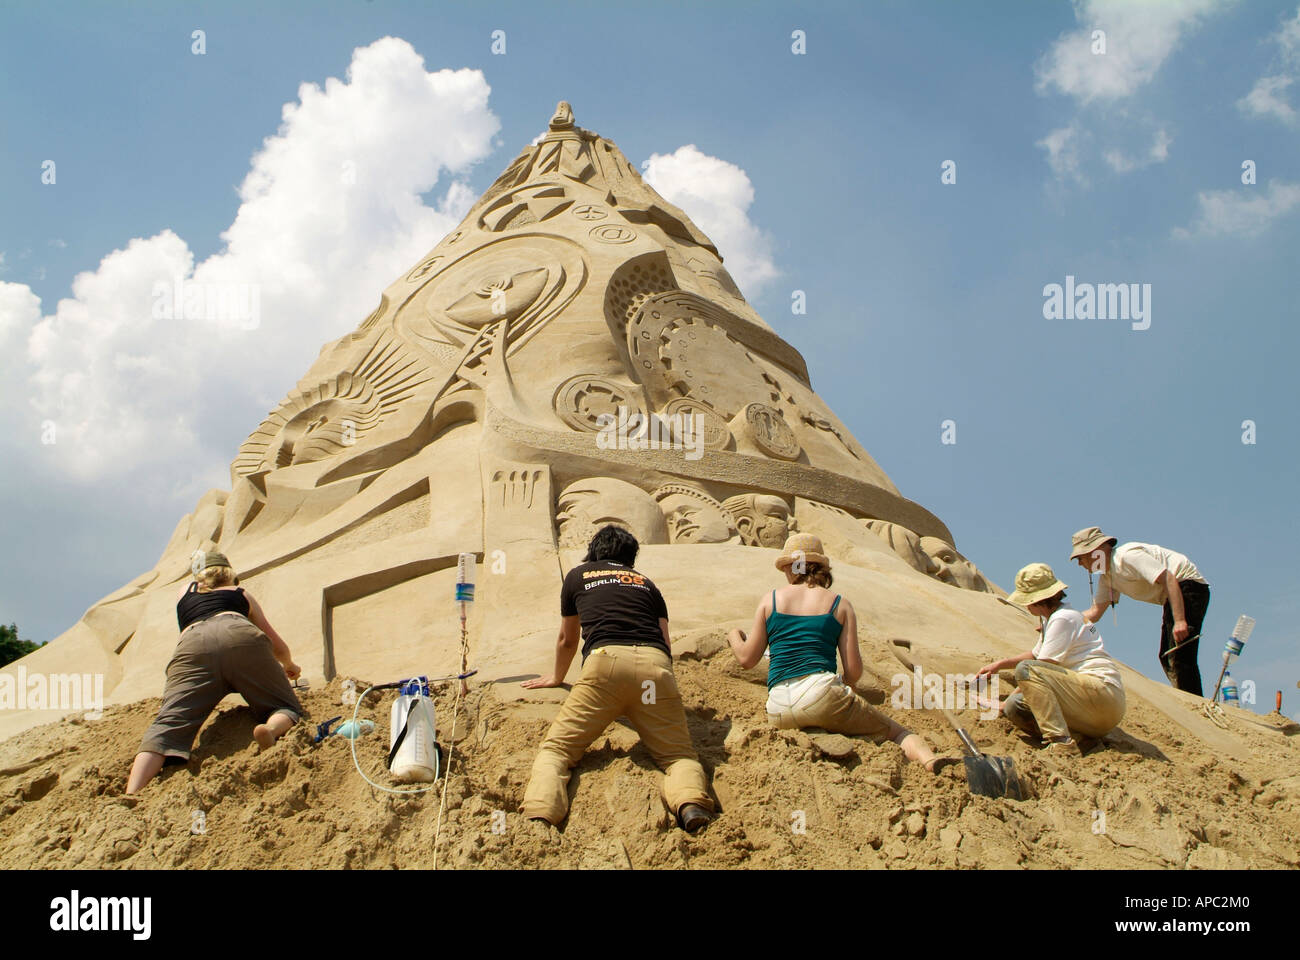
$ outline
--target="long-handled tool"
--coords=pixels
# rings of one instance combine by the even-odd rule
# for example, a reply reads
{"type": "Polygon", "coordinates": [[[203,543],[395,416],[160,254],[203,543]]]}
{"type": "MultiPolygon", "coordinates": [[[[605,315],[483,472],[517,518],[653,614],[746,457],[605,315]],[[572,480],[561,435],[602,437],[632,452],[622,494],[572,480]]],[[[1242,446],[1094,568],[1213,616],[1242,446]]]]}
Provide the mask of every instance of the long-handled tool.
{"type": "MultiPolygon", "coordinates": [[[[965,752],[964,761],[969,789],[974,794],[995,797],[1007,797],[1017,800],[1024,800],[1025,793],[1016,771],[1013,760],[1009,757],[995,757],[982,754],[950,710],[942,708],[943,715],[954,729],[962,743],[965,752]]],[[[910,657],[911,641],[902,639],[893,639],[890,645],[891,652],[911,673],[918,667],[910,657]]]]}
{"type": "MultiPolygon", "coordinates": [[[[1193,642],[1199,640],[1201,635],[1199,633],[1189,636],[1182,641],[1173,645],[1159,655],[1159,659],[1165,660],[1177,652],[1193,642]]],[[[1172,666],[1172,660],[1169,660],[1169,665],[1172,666]]]]}

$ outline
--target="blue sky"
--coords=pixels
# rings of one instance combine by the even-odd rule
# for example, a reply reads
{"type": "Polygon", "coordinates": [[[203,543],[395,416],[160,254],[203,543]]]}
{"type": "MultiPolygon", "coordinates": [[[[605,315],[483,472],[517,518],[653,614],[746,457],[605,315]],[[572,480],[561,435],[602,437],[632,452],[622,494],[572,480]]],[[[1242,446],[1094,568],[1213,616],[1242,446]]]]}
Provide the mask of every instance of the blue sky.
{"type": "MultiPolygon", "coordinates": [[[[79,4],[0,6],[0,400],[4,405],[0,619],[41,642],[60,634],[94,601],[153,565],[176,522],[208,487],[224,485],[237,446],[310,364],[322,343],[356,326],[388,283],[426,251],[546,123],[557,99],[571,100],[579,124],[615,141],[635,164],[689,145],[732,168],[655,182],[680,203],[719,245],[752,303],[807,358],[814,386],[906,494],[946,520],[963,552],[1005,588],[1025,562],[1049,561],[1083,606],[1087,578],[1067,561],[1070,532],[1087,525],[1188,553],[1213,587],[1200,664],[1212,684],[1223,642],[1241,612],[1259,620],[1236,677],[1255,680],[1262,711],[1281,688],[1287,714],[1300,711],[1300,656],[1293,633],[1300,595],[1286,563],[1299,533],[1292,493],[1300,446],[1294,401],[1300,216],[1300,11],[1290,2],[1035,3],[727,4],[401,4],[378,1],[316,4],[79,4]],[[296,314],[286,298],[258,337],[207,354],[182,330],[151,355],[130,311],[108,309],[130,257],[279,257],[313,282],[296,314]],[[395,81],[375,104],[339,93],[356,52],[390,36],[406,42],[429,72],[454,70],[480,105],[438,101],[436,115],[395,81]],[[307,83],[338,100],[343,129],[295,128],[286,139],[307,145],[275,170],[273,215],[222,238],[251,203],[245,180],[307,83]],[[1125,320],[1045,320],[1042,288],[1070,276],[1081,282],[1151,284],[1151,328],[1135,332],[1125,320]],[[334,237],[331,200],[311,176],[309,159],[340,137],[363,138],[363,186],[334,237]],[[39,443],[43,419],[84,424],[54,446],[39,443]],[[341,268],[307,269],[336,255],[356,260],[377,259],[328,287],[341,268]],[[46,325],[46,353],[32,357],[31,331],[46,325]],[[1107,53],[1090,52],[1092,29],[1106,30],[1107,53]],[[806,291],[808,314],[791,315],[794,289],[806,291]],[[940,443],[942,420],[957,422],[957,443],[940,443]],[[806,31],[806,54],[791,53],[792,30],[806,31]],[[57,162],[57,183],[41,183],[42,162],[57,162]],[[492,31],[505,30],[506,54],[492,54],[492,31]],[[939,182],[945,160],[956,163],[956,184],[939,182]],[[205,30],[206,53],[192,54],[193,30],[205,30]],[[1257,184],[1242,184],[1244,160],[1255,162],[1257,184]],[[1257,443],[1241,443],[1246,419],[1256,422],[1257,443]],[[391,167],[395,194],[373,181],[391,167]]],[[[1155,677],[1159,609],[1126,600],[1102,630],[1115,655],[1155,677]]],[[[376,67],[406,77],[398,56],[376,67]]]]}

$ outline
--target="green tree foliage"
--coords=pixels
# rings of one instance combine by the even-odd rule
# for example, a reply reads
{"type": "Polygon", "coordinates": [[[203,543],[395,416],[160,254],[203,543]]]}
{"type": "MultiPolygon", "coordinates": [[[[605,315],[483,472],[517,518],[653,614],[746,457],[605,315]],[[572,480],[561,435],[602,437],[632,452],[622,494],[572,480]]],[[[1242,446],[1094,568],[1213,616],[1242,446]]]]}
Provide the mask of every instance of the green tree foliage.
{"type": "Polygon", "coordinates": [[[0,625],[0,667],[10,663],[36,650],[39,645],[33,641],[19,639],[17,627],[14,623],[7,626],[0,625]]]}

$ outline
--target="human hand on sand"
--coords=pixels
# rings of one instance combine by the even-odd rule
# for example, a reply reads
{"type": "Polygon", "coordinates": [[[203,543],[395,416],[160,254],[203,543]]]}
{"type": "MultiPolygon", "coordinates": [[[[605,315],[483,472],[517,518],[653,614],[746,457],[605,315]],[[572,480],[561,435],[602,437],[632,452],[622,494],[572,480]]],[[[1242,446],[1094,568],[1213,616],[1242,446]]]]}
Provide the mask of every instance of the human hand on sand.
{"type": "Polygon", "coordinates": [[[986,665],[979,670],[976,676],[979,677],[990,675],[998,671],[1002,665],[1002,661],[996,661],[986,665]]]}
{"type": "Polygon", "coordinates": [[[537,678],[522,682],[521,686],[527,689],[557,687],[562,685],[561,681],[553,675],[537,678]]]}

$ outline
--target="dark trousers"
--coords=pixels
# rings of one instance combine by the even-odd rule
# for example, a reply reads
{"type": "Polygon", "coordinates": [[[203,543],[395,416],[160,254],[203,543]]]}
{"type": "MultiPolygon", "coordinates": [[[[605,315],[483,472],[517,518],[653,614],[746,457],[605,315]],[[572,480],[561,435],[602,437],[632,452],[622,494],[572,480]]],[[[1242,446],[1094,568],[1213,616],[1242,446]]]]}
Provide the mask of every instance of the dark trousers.
{"type": "Polygon", "coordinates": [[[1175,688],[1203,696],[1201,677],[1198,664],[1198,647],[1202,626],[1210,598],[1209,586],[1194,580],[1178,581],[1183,600],[1186,621],[1189,628],[1188,640],[1170,653],[1175,644],[1173,633],[1174,623],[1173,611],[1168,601],[1164,604],[1160,648],[1160,661],[1171,683],[1175,688]]]}

